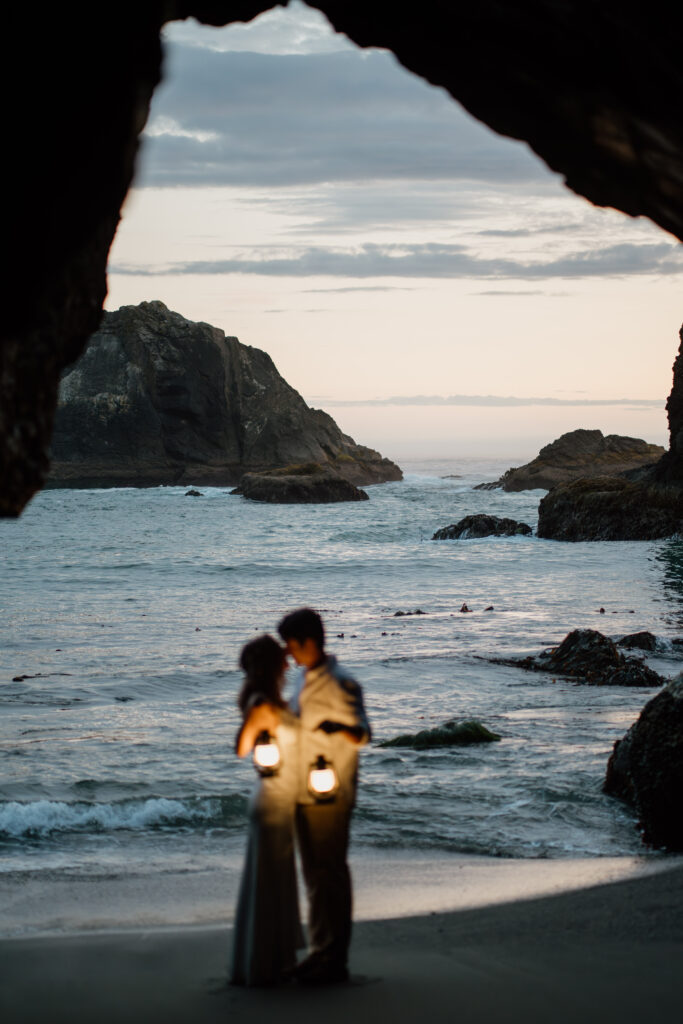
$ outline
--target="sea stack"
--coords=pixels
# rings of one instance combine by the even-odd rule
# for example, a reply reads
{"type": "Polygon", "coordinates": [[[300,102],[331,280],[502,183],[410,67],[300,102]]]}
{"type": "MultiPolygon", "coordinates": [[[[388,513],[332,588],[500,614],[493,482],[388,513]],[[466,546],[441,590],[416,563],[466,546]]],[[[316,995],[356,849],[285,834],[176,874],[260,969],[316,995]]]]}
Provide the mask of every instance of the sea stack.
{"type": "Polygon", "coordinates": [[[372,449],[354,443],[325,412],[310,408],[299,394],[281,377],[270,356],[205,323],[193,323],[156,300],[104,313],[100,329],[92,336],[82,358],[62,375],[52,448],[52,466],[48,487],[155,486],[159,485],[234,486],[247,473],[313,463],[357,486],[402,479],[401,468],[372,449]]]}
{"type": "Polygon", "coordinates": [[[477,489],[487,490],[499,488],[512,492],[534,489],[550,489],[558,485],[568,483],[579,478],[616,476],[653,467],[665,454],[664,447],[636,438],[619,435],[604,435],[599,429],[578,429],[567,433],[542,448],[536,458],[523,466],[509,469],[497,481],[479,485],[477,489]]]}

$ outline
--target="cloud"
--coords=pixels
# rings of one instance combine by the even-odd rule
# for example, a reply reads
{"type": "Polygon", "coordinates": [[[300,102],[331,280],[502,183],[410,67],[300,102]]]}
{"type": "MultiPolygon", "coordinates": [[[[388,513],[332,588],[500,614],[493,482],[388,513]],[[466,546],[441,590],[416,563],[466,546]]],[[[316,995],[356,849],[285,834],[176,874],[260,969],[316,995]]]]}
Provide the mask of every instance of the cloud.
{"type": "Polygon", "coordinates": [[[477,232],[479,236],[499,237],[506,238],[533,237],[542,234],[574,233],[580,231],[585,228],[585,224],[577,220],[576,222],[568,223],[537,224],[532,227],[516,228],[505,229],[501,228],[491,229],[484,229],[477,232]]]}
{"type": "Polygon", "coordinates": [[[172,263],[155,267],[111,266],[111,274],[148,276],[169,275],[209,275],[238,274],[297,277],[326,276],[352,278],[398,277],[444,279],[487,278],[548,280],[558,278],[581,278],[602,276],[663,275],[683,273],[683,251],[680,246],[662,242],[641,244],[627,243],[588,250],[541,262],[526,262],[509,258],[488,258],[475,255],[463,245],[438,243],[396,244],[367,243],[347,250],[320,246],[309,246],[276,254],[267,246],[233,258],[172,263]]]}
{"type": "Polygon", "coordinates": [[[637,409],[664,408],[663,399],[635,399],[631,398],[609,399],[586,399],[574,398],[562,399],[551,397],[527,397],[480,395],[427,396],[416,395],[414,396],[396,396],[384,399],[354,399],[350,400],[327,398],[325,404],[336,407],[359,406],[453,406],[480,407],[530,407],[543,406],[558,407],[569,406],[592,407],[627,406],[637,409]]]}
{"type": "Polygon", "coordinates": [[[333,31],[327,18],[319,11],[296,0],[290,0],[288,7],[274,8],[246,23],[234,23],[226,28],[220,29],[198,23],[194,18],[181,22],[172,22],[165,26],[163,36],[167,43],[177,43],[222,52],[246,51],[271,54],[308,53],[327,53],[356,47],[345,35],[333,31]]]}
{"type": "Polygon", "coordinates": [[[344,286],[329,288],[320,288],[302,289],[302,294],[321,293],[333,294],[354,293],[362,293],[385,292],[401,291],[402,292],[415,290],[413,286],[374,285],[361,285],[357,286],[344,286]]]}
{"type": "Polygon", "coordinates": [[[278,54],[245,52],[226,53],[177,42],[168,46],[164,80],[154,96],[149,124],[142,147],[137,185],[147,186],[281,186],[379,180],[465,181],[528,184],[550,179],[550,173],[524,144],[502,139],[466,114],[443,89],[434,87],[401,67],[391,53],[355,49],[325,53],[278,54]]]}
{"type": "Polygon", "coordinates": [[[472,294],[491,297],[520,297],[544,295],[548,293],[541,289],[525,290],[516,290],[492,289],[473,292],[472,294]]]}

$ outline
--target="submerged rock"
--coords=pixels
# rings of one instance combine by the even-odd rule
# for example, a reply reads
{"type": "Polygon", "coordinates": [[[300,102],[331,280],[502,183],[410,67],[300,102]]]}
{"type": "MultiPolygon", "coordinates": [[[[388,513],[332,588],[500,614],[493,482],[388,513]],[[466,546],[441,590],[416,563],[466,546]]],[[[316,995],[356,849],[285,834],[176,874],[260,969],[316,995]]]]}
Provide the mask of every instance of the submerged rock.
{"type": "Polygon", "coordinates": [[[583,681],[592,685],[642,687],[663,686],[666,680],[643,663],[640,659],[628,658],[619,652],[614,642],[596,630],[580,629],[569,633],[560,645],[538,655],[520,659],[493,659],[496,663],[514,665],[533,671],[542,671],[583,681]]]}
{"type": "Polygon", "coordinates": [[[245,472],[260,472],[296,463],[316,462],[355,485],[402,479],[400,468],[374,450],[355,444],[324,411],[311,409],[301,396],[282,378],[269,355],[208,324],[192,322],[155,300],[104,313],[99,330],[92,335],[81,358],[62,377],[52,445],[52,466],[49,487],[190,485],[195,487],[236,485],[245,472]]]}
{"type": "Polygon", "coordinates": [[[432,535],[432,540],[481,538],[489,536],[499,536],[532,535],[532,529],[528,524],[508,518],[502,518],[485,514],[474,514],[466,517],[456,523],[438,530],[432,535]]]}
{"type": "Polygon", "coordinates": [[[513,492],[531,489],[550,489],[558,485],[580,478],[600,476],[614,476],[652,466],[666,453],[664,448],[640,439],[618,435],[605,435],[599,430],[578,429],[567,433],[541,449],[538,456],[526,465],[510,469],[497,481],[480,485],[478,489],[490,489],[499,488],[513,492]]]}
{"type": "Polygon", "coordinates": [[[501,736],[492,732],[475,720],[462,721],[450,720],[439,726],[413,734],[403,734],[390,740],[386,740],[378,744],[379,747],[407,747],[418,750],[436,747],[453,746],[463,746],[478,743],[487,743],[499,741],[501,736]]]}
{"type": "Polygon", "coordinates": [[[633,807],[639,817],[639,825],[644,841],[650,845],[683,853],[683,693],[683,674],[672,681],[646,704],[638,719],[621,740],[617,741],[608,762],[603,790],[608,794],[620,798],[633,807]]]}
{"type": "Polygon", "coordinates": [[[578,480],[554,488],[540,501],[539,510],[538,537],[566,541],[648,540],[668,537],[683,531],[683,492],[673,488],[656,487],[615,477],[598,477],[578,480]]]}
{"type": "Polygon", "coordinates": [[[238,487],[232,493],[240,494],[248,500],[271,503],[324,503],[364,501],[369,499],[367,493],[343,478],[318,465],[310,465],[299,467],[289,467],[269,473],[257,474],[246,474],[238,487]]]}
{"type": "Polygon", "coordinates": [[[190,496],[194,497],[203,496],[202,492],[201,492],[196,489],[192,488],[185,492],[185,496],[190,496]]]}
{"type": "Polygon", "coordinates": [[[635,649],[653,652],[657,649],[657,639],[653,634],[648,631],[641,631],[636,633],[627,635],[617,641],[617,646],[626,649],[635,649]]]}

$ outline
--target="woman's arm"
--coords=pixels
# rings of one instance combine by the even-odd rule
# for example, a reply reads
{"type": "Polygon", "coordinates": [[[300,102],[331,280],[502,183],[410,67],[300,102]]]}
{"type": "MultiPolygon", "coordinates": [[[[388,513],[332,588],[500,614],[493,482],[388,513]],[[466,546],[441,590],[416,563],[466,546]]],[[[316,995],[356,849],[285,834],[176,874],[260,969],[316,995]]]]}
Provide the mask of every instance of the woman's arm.
{"type": "Polygon", "coordinates": [[[237,756],[245,758],[253,749],[256,739],[262,731],[273,733],[277,728],[280,720],[280,710],[274,705],[263,701],[247,710],[242,726],[236,738],[235,749],[237,756]]]}

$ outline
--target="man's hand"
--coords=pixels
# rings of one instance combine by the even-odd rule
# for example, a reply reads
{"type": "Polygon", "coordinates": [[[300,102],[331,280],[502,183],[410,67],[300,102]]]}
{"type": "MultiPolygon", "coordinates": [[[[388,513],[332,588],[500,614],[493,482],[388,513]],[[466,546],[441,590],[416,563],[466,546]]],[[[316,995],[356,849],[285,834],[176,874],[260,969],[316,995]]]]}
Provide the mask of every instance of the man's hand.
{"type": "Polygon", "coordinates": [[[325,720],[316,727],[329,735],[341,733],[351,742],[358,745],[363,739],[365,735],[365,731],[362,726],[347,726],[343,724],[329,720],[325,720]]]}

